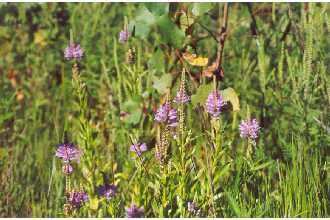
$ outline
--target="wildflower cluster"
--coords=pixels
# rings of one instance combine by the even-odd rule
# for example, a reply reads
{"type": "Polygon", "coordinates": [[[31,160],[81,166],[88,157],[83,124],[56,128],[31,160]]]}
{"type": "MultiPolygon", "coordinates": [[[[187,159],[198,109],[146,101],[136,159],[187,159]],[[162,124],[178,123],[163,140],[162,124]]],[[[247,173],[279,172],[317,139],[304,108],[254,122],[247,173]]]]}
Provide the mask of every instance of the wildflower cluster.
{"type": "Polygon", "coordinates": [[[260,127],[258,121],[255,119],[247,119],[242,121],[239,127],[240,132],[240,136],[243,138],[257,139],[258,135],[260,127]]]}
{"type": "MultiPolygon", "coordinates": [[[[177,104],[178,109],[177,109],[171,105],[172,100],[170,100],[168,95],[165,103],[158,108],[154,116],[154,120],[160,125],[159,127],[160,131],[158,140],[156,144],[155,155],[161,166],[165,165],[169,157],[168,153],[170,145],[170,132],[175,131],[179,123],[180,132],[183,133],[184,113],[184,105],[189,103],[191,99],[186,90],[185,85],[185,73],[183,70],[180,86],[174,99],[173,102],[177,104]]],[[[58,145],[55,155],[63,161],[63,165],[62,170],[66,177],[67,182],[66,186],[67,198],[67,202],[64,206],[64,210],[79,209],[89,198],[88,194],[85,191],[81,189],[77,191],[70,189],[70,180],[68,177],[74,170],[71,163],[75,161],[79,162],[81,156],[81,152],[75,144],[71,143],[65,143],[58,145]]],[[[215,90],[208,95],[205,105],[205,109],[212,119],[217,119],[224,110],[224,108],[227,103],[219,91],[215,90]]],[[[256,119],[242,120],[239,129],[241,138],[257,139],[260,127],[256,119]]],[[[98,196],[103,197],[108,201],[112,200],[117,195],[117,186],[108,183],[97,187],[96,192],[98,196]]],[[[78,60],[82,58],[84,53],[79,44],[71,44],[64,50],[64,57],[69,60],[73,59],[78,60]]],[[[134,204],[127,208],[126,209],[126,217],[131,218],[144,217],[144,208],[134,204]]],[[[141,158],[143,152],[148,150],[146,143],[138,143],[133,144],[129,147],[129,151],[134,153],[141,158]]],[[[188,212],[195,216],[199,211],[195,202],[187,202],[187,208],[188,212]]],[[[119,42],[126,43],[131,35],[129,33],[126,28],[119,33],[119,42]]],[[[79,71],[75,65],[73,67],[73,73],[79,71]]],[[[181,142],[183,138],[181,135],[181,142]]]]}
{"type": "Polygon", "coordinates": [[[79,44],[77,44],[71,43],[66,49],[65,47],[64,54],[65,59],[69,60],[73,60],[74,59],[79,60],[83,57],[84,53],[83,49],[81,48],[79,44]]]}
{"type": "Polygon", "coordinates": [[[222,112],[223,108],[226,104],[226,103],[223,98],[221,94],[217,91],[212,91],[208,96],[206,103],[206,109],[208,113],[209,113],[212,118],[217,118],[219,117],[221,112],[222,112]]]}
{"type": "Polygon", "coordinates": [[[72,161],[79,161],[81,154],[80,150],[72,143],[65,143],[57,145],[56,156],[62,160],[64,164],[62,168],[64,174],[68,175],[72,173],[73,169],[73,168],[70,163],[72,161]]]}
{"type": "Polygon", "coordinates": [[[130,146],[130,150],[131,152],[135,152],[138,156],[141,156],[142,152],[148,151],[147,150],[147,145],[145,143],[139,144],[141,143],[136,143],[138,144],[134,144],[130,146]]]}
{"type": "Polygon", "coordinates": [[[99,196],[104,197],[108,200],[110,200],[115,197],[115,196],[117,192],[117,187],[115,185],[111,184],[105,184],[105,185],[98,187],[97,192],[99,196]]]}
{"type": "Polygon", "coordinates": [[[144,209],[142,207],[140,208],[133,204],[133,205],[126,209],[126,217],[129,218],[142,218],[144,214],[144,209]]]}
{"type": "Polygon", "coordinates": [[[177,110],[171,107],[169,103],[164,103],[166,104],[161,105],[157,111],[155,115],[155,120],[160,123],[165,124],[171,127],[176,127],[177,125],[177,110]]]}

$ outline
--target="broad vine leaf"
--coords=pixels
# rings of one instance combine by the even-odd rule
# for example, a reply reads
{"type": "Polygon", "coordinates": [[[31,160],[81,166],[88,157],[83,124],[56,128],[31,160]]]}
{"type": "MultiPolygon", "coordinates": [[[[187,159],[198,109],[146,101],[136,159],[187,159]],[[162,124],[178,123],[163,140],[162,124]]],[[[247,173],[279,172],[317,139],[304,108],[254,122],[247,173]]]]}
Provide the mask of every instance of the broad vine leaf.
{"type": "Polygon", "coordinates": [[[155,24],[156,20],[156,18],[145,6],[141,6],[138,10],[137,15],[135,18],[135,21],[143,23],[149,26],[155,24]]]}
{"type": "Polygon", "coordinates": [[[233,108],[233,111],[239,111],[240,109],[239,103],[239,99],[237,94],[234,89],[229,87],[229,88],[222,90],[221,93],[225,101],[226,101],[230,102],[233,108]]]}
{"type": "Polygon", "coordinates": [[[177,48],[181,47],[184,41],[185,35],[185,33],[177,27],[178,26],[174,24],[168,16],[169,15],[164,15],[160,17],[159,18],[157,22],[159,28],[160,34],[161,39],[164,43],[169,44],[177,48]]]}
{"type": "Polygon", "coordinates": [[[198,56],[195,54],[191,54],[186,52],[186,53],[183,54],[183,58],[190,64],[194,66],[206,66],[208,63],[208,58],[203,58],[205,57],[198,56]]]}
{"type": "Polygon", "coordinates": [[[172,80],[172,76],[169,74],[163,74],[165,75],[161,75],[163,76],[159,78],[154,78],[153,85],[153,86],[160,94],[164,94],[168,88],[170,88],[172,80]]]}
{"type": "Polygon", "coordinates": [[[142,110],[140,104],[141,102],[140,97],[134,97],[134,98],[127,100],[123,105],[123,110],[129,113],[126,119],[125,120],[126,123],[136,125],[140,120],[142,114],[142,110]]]}
{"type": "Polygon", "coordinates": [[[127,123],[135,125],[139,123],[142,113],[142,109],[141,108],[137,108],[137,109],[129,114],[127,118],[127,122],[126,120],[127,123]]]}
{"type": "Polygon", "coordinates": [[[139,22],[137,22],[133,24],[135,27],[135,36],[143,38],[146,38],[148,35],[150,31],[150,26],[149,26],[144,23],[137,21],[139,22]]]}
{"type": "Polygon", "coordinates": [[[159,3],[154,2],[150,3],[145,3],[146,7],[150,12],[156,16],[161,16],[168,13],[169,9],[169,3],[159,3]]]}
{"type": "Polygon", "coordinates": [[[165,68],[165,56],[162,50],[158,48],[156,52],[153,55],[149,61],[148,64],[150,68],[153,68],[160,72],[163,72],[165,68]]]}
{"type": "Polygon", "coordinates": [[[137,12],[137,14],[134,20],[132,20],[129,24],[129,30],[132,31],[133,29],[134,26],[135,28],[135,36],[143,38],[146,38],[148,35],[150,31],[152,25],[154,25],[156,21],[156,17],[143,5],[141,6],[140,6],[137,12]]]}
{"type": "Polygon", "coordinates": [[[194,3],[193,5],[192,12],[195,16],[199,16],[202,15],[212,9],[213,5],[211,2],[206,2],[208,3],[194,3]]]}
{"type": "Polygon", "coordinates": [[[195,21],[194,18],[188,13],[187,15],[184,11],[180,17],[180,26],[181,30],[186,31],[186,29],[190,27],[194,22],[195,21]]]}
{"type": "Polygon", "coordinates": [[[199,86],[195,94],[193,96],[192,94],[191,100],[193,107],[197,107],[198,103],[199,104],[203,105],[206,101],[207,98],[209,94],[213,89],[213,84],[206,84],[208,85],[203,85],[199,86]]]}

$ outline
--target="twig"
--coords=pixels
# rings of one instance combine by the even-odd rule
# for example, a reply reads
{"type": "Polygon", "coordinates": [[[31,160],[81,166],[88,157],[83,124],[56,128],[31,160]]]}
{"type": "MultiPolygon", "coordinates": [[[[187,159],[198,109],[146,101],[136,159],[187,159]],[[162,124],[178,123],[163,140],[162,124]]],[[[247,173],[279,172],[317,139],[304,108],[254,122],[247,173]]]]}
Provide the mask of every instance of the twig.
{"type": "Polygon", "coordinates": [[[215,34],[207,27],[202,24],[202,23],[198,21],[197,23],[211,35],[213,39],[214,38],[218,43],[219,41],[219,40],[215,34]]]}
{"type": "Polygon", "coordinates": [[[219,29],[218,42],[219,43],[218,46],[216,64],[216,69],[217,69],[221,66],[222,62],[224,46],[225,41],[227,33],[228,14],[228,2],[224,3],[223,13],[223,17],[222,24],[219,29]]]}
{"type": "Polygon", "coordinates": [[[250,28],[253,36],[257,36],[258,34],[258,29],[256,19],[253,13],[252,8],[252,3],[247,3],[248,10],[251,18],[252,20],[251,25],[250,23],[250,28]]]}

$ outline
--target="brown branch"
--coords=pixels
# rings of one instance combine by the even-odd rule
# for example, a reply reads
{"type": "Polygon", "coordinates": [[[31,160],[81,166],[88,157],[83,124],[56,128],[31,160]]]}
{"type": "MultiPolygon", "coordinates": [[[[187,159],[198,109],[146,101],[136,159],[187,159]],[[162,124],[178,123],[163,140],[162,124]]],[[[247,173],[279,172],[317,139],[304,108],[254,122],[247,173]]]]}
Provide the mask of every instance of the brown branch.
{"type": "Polygon", "coordinates": [[[218,42],[218,46],[216,64],[216,69],[220,69],[218,68],[221,67],[223,55],[224,46],[227,33],[228,15],[228,2],[224,3],[223,11],[223,15],[222,24],[219,29],[218,42]]]}
{"type": "Polygon", "coordinates": [[[258,34],[258,29],[256,19],[253,13],[252,7],[252,3],[247,3],[248,10],[252,21],[250,25],[250,31],[251,29],[252,36],[257,36],[258,34]]]}
{"type": "Polygon", "coordinates": [[[210,34],[211,37],[215,39],[215,41],[219,42],[219,40],[216,35],[211,31],[213,30],[211,30],[207,27],[202,24],[202,23],[198,21],[197,23],[210,34]]]}

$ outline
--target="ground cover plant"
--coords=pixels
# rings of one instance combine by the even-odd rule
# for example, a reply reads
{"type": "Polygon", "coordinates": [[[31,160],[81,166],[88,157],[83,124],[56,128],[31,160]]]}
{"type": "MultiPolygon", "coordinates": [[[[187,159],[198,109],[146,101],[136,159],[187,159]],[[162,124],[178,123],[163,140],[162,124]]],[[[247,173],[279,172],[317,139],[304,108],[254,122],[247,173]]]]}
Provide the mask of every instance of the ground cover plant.
{"type": "Polygon", "coordinates": [[[0,217],[329,217],[330,89],[329,85],[330,39],[330,12],[328,3],[15,3],[0,3],[0,217]]]}

